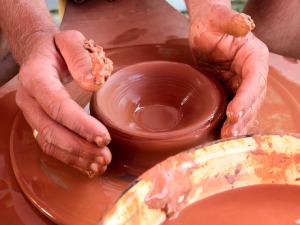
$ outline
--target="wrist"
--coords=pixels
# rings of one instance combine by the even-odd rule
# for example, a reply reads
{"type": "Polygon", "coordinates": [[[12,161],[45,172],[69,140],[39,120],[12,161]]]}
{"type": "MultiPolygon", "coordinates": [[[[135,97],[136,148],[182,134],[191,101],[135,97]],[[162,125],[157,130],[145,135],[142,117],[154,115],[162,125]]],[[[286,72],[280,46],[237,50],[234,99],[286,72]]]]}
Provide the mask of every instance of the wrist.
{"type": "Polygon", "coordinates": [[[54,35],[60,31],[56,28],[52,28],[54,29],[42,29],[32,30],[30,33],[23,37],[22,43],[24,43],[19,52],[20,53],[16,55],[16,58],[20,64],[24,63],[26,61],[30,58],[43,53],[45,49],[46,50],[52,51],[56,51],[54,40],[54,35]]]}
{"type": "Polygon", "coordinates": [[[58,29],[52,18],[46,5],[45,1],[35,0],[26,1],[22,0],[0,0],[1,7],[0,8],[0,27],[5,37],[8,42],[10,50],[16,61],[20,63],[24,62],[32,48],[41,37],[47,35],[53,34],[58,31],[58,29]]]}

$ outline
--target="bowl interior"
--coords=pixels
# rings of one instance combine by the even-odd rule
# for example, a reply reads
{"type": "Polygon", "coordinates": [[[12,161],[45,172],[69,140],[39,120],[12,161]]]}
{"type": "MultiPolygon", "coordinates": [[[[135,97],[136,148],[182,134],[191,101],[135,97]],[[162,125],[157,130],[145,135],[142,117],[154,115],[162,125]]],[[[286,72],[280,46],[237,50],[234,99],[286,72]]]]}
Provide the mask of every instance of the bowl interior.
{"type": "Polygon", "coordinates": [[[173,156],[156,165],[139,177],[132,187],[125,192],[115,204],[104,216],[99,224],[108,225],[126,224],[130,225],[139,224],[150,224],[154,225],[163,224],[250,224],[259,221],[253,224],[298,224],[294,222],[299,218],[297,210],[293,217],[287,217],[285,213],[277,210],[278,208],[284,211],[293,211],[298,204],[296,198],[300,192],[299,174],[300,156],[300,134],[267,134],[265,135],[255,135],[229,139],[210,143],[173,156]],[[207,223],[202,223],[201,209],[197,208],[202,201],[219,194],[231,194],[233,190],[238,191],[247,188],[248,193],[243,196],[248,196],[246,203],[251,209],[261,208],[260,214],[253,214],[254,210],[250,210],[248,220],[239,221],[240,215],[232,214],[240,207],[238,203],[240,199],[236,197],[227,199],[225,211],[220,214],[228,217],[221,221],[222,223],[211,223],[217,215],[222,204],[219,200],[209,207],[211,213],[206,216],[213,219],[206,219],[207,223]],[[182,223],[170,220],[166,223],[162,223],[170,218],[191,206],[196,207],[197,211],[194,218],[189,213],[182,223]],[[264,195],[272,195],[263,200],[264,204],[260,204],[260,199],[255,200],[249,199],[249,196],[258,197],[250,193],[248,187],[263,187],[264,195]],[[282,196],[292,195],[283,202],[277,192],[283,188],[282,196]],[[271,214],[266,213],[273,207],[277,213],[271,214]],[[281,223],[273,222],[278,219],[285,220],[281,223]],[[257,216],[262,215],[264,216],[253,219],[253,215],[257,216]],[[231,217],[232,221],[226,223],[231,217]]]}
{"type": "Polygon", "coordinates": [[[181,130],[191,130],[207,126],[214,118],[218,110],[221,101],[223,101],[218,84],[206,75],[188,65],[180,63],[156,61],[152,62],[139,63],[125,68],[115,73],[97,93],[96,105],[100,119],[108,126],[131,133],[137,132],[141,135],[151,132],[161,134],[167,132],[170,136],[170,132],[181,130]]]}

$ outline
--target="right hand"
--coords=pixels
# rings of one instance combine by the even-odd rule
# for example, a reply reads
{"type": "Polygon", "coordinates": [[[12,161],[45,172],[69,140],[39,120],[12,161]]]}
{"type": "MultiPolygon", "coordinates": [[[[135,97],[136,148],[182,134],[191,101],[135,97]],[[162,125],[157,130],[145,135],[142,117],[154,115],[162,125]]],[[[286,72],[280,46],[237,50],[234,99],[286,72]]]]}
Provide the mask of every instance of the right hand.
{"type": "Polygon", "coordinates": [[[75,81],[79,82],[80,86],[90,91],[95,91],[99,86],[95,85],[93,80],[90,75],[92,66],[90,57],[88,51],[83,48],[84,37],[80,32],[74,31],[65,31],[54,34],[42,34],[37,35],[36,40],[21,67],[19,74],[20,85],[17,91],[16,100],[31,128],[39,133],[35,138],[44,152],[49,155],[65,163],[87,172],[92,172],[92,174],[102,174],[106,169],[111,160],[111,154],[107,146],[110,141],[110,136],[106,128],[97,120],[91,116],[72,99],[64,87],[61,81],[70,71],[75,81]]]}

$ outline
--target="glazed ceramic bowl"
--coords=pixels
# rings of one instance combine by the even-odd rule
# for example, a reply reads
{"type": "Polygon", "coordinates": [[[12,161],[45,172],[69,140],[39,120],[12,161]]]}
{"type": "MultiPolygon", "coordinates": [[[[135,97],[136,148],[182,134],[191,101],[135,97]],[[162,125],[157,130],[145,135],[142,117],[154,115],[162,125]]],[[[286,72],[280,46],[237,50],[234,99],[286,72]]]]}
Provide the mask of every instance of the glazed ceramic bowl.
{"type": "Polygon", "coordinates": [[[107,127],[112,137],[112,142],[110,148],[113,152],[113,157],[123,160],[126,165],[131,165],[133,164],[145,167],[149,167],[171,155],[208,141],[219,138],[220,126],[223,121],[227,103],[225,94],[219,84],[206,73],[197,70],[191,66],[186,64],[166,61],[151,61],[149,62],[138,63],[119,70],[110,77],[105,85],[94,95],[91,101],[91,113],[107,127]]]}
{"type": "Polygon", "coordinates": [[[235,138],[219,141],[178,154],[158,164],[140,176],[132,187],[123,194],[115,204],[103,217],[99,225],[132,225],[141,224],[145,225],[206,224],[237,224],[241,225],[250,224],[299,224],[300,178],[300,138],[299,134],[269,134],[235,138]]]}

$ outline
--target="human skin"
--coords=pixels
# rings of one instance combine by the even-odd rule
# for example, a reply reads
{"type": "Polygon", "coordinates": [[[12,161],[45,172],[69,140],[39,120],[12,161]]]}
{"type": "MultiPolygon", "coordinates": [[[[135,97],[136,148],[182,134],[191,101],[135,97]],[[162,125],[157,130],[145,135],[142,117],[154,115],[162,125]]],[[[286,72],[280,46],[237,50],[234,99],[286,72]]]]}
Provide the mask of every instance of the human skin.
{"type": "MultiPolygon", "coordinates": [[[[17,91],[16,100],[31,128],[38,131],[37,140],[44,152],[63,162],[84,170],[99,174],[103,173],[111,160],[111,153],[106,146],[110,140],[109,132],[101,123],[89,115],[75,102],[71,98],[65,89],[61,81],[66,77],[69,71],[82,88],[94,91],[98,88],[93,82],[90,75],[92,66],[88,52],[82,46],[85,39],[81,33],[76,31],[68,31],[60,32],[52,20],[44,1],[0,0],[0,26],[9,44],[12,54],[21,66],[18,76],[20,85],[17,91]]],[[[227,27],[225,17],[229,19],[234,11],[228,11],[229,1],[187,1],[191,17],[191,40],[198,35],[204,34],[203,38],[204,44],[191,42],[192,47],[197,46],[198,53],[203,53],[207,58],[205,64],[218,63],[219,56],[222,56],[221,62],[227,61],[225,68],[211,67],[222,80],[235,90],[235,83],[239,87],[236,95],[227,109],[228,118],[223,127],[222,137],[231,136],[245,133],[253,117],[258,110],[265,93],[267,70],[267,48],[250,33],[241,38],[225,34],[223,28],[232,35],[232,29],[227,27]],[[222,26],[214,26],[221,21],[225,21],[222,26]],[[211,52],[218,45],[217,54],[211,52]],[[209,18],[214,19],[211,25],[209,18]]]]}
{"type": "Polygon", "coordinates": [[[91,91],[95,91],[98,87],[94,85],[90,75],[92,66],[89,54],[83,47],[84,37],[80,32],[74,31],[60,32],[53,21],[44,1],[0,0],[0,26],[9,44],[12,54],[21,67],[18,76],[20,84],[17,90],[16,100],[31,128],[39,131],[36,139],[45,153],[63,162],[74,166],[85,171],[90,171],[96,175],[104,172],[111,160],[111,153],[106,146],[110,140],[110,136],[106,128],[98,121],[86,113],[77,103],[73,101],[61,82],[68,74],[68,66],[74,80],[91,91]],[[58,50],[66,52],[67,57],[63,58],[58,50]]]}
{"type": "Polygon", "coordinates": [[[196,63],[199,66],[208,69],[224,86],[231,101],[229,102],[226,113],[227,117],[221,131],[221,137],[223,138],[246,134],[251,126],[263,102],[266,93],[268,70],[268,63],[269,51],[265,44],[255,37],[251,31],[254,26],[253,22],[247,15],[237,13],[231,9],[231,2],[227,0],[186,0],[187,7],[189,12],[191,27],[190,25],[189,39],[196,63]]]}
{"type": "Polygon", "coordinates": [[[287,1],[283,0],[263,0],[265,1],[257,0],[248,0],[247,4],[244,11],[252,17],[256,22],[256,29],[253,31],[255,35],[267,45],[270,51],[278,54],[299,59],[300,59],[300,14],[300,0],[291,0],[287,1]]]}

